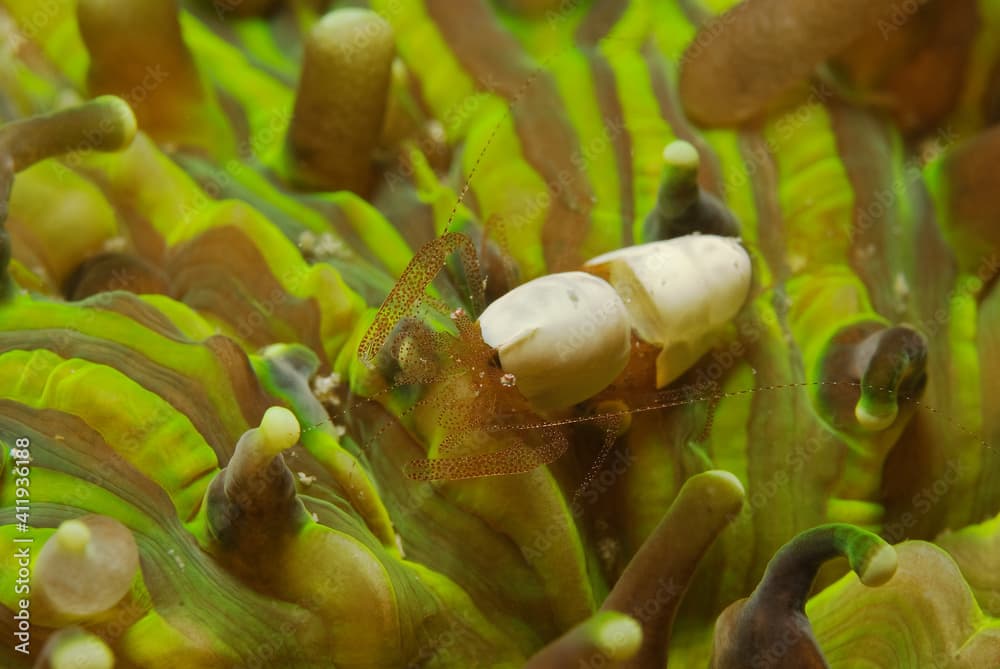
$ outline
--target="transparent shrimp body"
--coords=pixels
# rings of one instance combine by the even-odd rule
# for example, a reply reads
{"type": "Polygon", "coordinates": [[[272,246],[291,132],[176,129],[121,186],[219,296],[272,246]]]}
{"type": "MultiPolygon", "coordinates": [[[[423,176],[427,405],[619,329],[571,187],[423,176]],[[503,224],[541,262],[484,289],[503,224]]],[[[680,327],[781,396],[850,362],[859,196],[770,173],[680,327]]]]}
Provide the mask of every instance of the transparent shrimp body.
{"type": "MultiPolygon", "coordinates": [[[[395,384],[421,383],[427,386],[413,413],[432,445],[432,459],[414,462],[408,474],[421,478],[461,478],[522,471],[556,460],[569,445],[565,427],[578,417],[628,409],[630,402],[601,392],[612,386],[629,388],[629,381],[614,382],[624,374],[646,380],[642,394],[652,393],[680,376],[710,347],[714,333],[727,325],[744,304],[750,288],[751,259],[736,239],[696,234],[622,249],[593,259],[580,271],[549,274],[523,284],[495,299],[474,322],[462,309],[451,313],[457,336],[436,332],[419,321],[384,321],[386,314],[400,314],[402,307],[391,295],[363,340],[361,352],[371,354],[377,340],[387,340],[393,327],[389,373],[395,384]],[[473,434],[488,434],[487,444],[468,445],[473,434]],[[657,352],[654,356],[632,356],[640,350],[657,352]],[[587,406],[599,394],[601,407],[587,406]]],[[[428,264],[439,261],[442,248],[435,243],[411,262],[424,265],[408,274],[428,280],[434,276],[428,264]]],[[[418,301],[425,285],[401,289],[411,307],[418,301]]],[[[612,440],[624,424],[619,419],[606,426],[606,440],[612,440]]]]}

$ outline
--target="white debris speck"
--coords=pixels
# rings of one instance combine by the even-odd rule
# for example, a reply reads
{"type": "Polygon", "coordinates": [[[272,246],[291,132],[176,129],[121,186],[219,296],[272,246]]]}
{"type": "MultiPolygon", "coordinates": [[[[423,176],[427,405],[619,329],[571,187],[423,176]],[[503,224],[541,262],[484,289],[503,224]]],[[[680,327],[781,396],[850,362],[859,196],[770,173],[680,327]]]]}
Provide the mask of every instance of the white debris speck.
{"type": "Polygon", "coordinates": [[[322,233],[316,246],[315,254],[318,259],[325,259],[334,257],[341,253],[343,249],[343,244],[339,241],[330,233],[322,233]]]}
{"type": "Polygon", "coordinates": [[[428,135],[432,141],[443,144],[447,141],[447,137],[445,129],[442,123],[436,120],[432,120],[427,123],[425,128],[428,135]]]}
{"type": "Polygon", "coordinates": [[[304,255],[313,255],[317,241],[316,235],[312,232],[307,230],[300,233],[298,240],[298,245],[304,255]]]}
{"type": "Polygon", "coordinates": [[[319,233],[319,235],[309,230],[301,232],[298,239],[298,245],[302,252],[304,257],[314,260],[320,261],[335,257],[342,253],[344,247],[341,241],[335,238],[333,234],[328,232],[319,233]]]}
{"type": "Polygon", "coordinates": [[[908,299],[910,292],[909,286],[905,276],[901,273],[897,273],[894,279],[893,288],[896,295],[899,300],[904,301],[908,299]]]}
{"type": "Polygon", "coordinates": [[[401,557],[405,557],[406,556],[401,535],[399,533],[395,533],[395,537],[396,545],[400,553],[401,557]]]}
{"type": "Polygon", "coordinates": [[[115,236],[105,240],[102,245],[102,250],[105,252],[114,253],[118,253],[126,251],[128,247],[128,241],[122,236],[115,236]]]}
{"type": "Polygon", "coordinates": [[[335,372],[325,376],[319,375],[313,378],[311,388],[314,395],[321,403],[338,406],[341,400],[337,392],[342,384],[342,376],[335,372]]]}
{"type": "Polygon", "coordinates": [[[306,487],[310,486],[317,480],[315,476],[311,475],[307,475],[306,473],[299,471],[297,474],[298,479],[303,486],[306,487]]]}
{"type": "Polygon", "coordinates": [[[182,570],[186,568],[186,565],[182,558],[176,553],[175,549],[171,548],[167,550],[168,555],[170,555],[178,566],[178,568],[182,570]]]}
{"type": "Polygon", "coordinates": [[[787,258],[787,263],[790,270],[794,273],[796,273],[806,268],[807,260],[805,256],[798,254],[789,254],[787,258]]]}
{"type": "Polygon", "coordinates": [[[618,542],[609,537],[602,537],[597,544],[597,551],[600,559],[606,568],[610,568],[616,563],[620,548],[618,542]]]}

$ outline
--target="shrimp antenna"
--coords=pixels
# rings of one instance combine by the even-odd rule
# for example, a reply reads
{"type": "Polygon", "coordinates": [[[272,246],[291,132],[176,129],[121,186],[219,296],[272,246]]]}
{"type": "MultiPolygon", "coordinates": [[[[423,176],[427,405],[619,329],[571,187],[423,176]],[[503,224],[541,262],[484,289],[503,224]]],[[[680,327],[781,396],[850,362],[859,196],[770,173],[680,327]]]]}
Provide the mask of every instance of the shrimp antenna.
{"type": "Polygon", "coordinates": [[[464,235],[451,231],[450,227],[472,184],[472,180],[503,122],[512,114],[516,105],[545,70],[545,65],[562,52],[558,52],[543,60],[512,97],[503,116],[497,120],[472,166],[449,214],[442,236],[431,240],[416,252],[379,309],[373,322],[362,338],[358,350],[359,357],[365,365],[371,367],[378,352],[384,344],[396,322],[403,317],[411,313],[415,305],[423,296],[427,287],[446,264],[448,256],[455,252],[459,253],[470,293],[467,297],[475,318],[485,306],[485,296],[474,244],[464,235]]]}

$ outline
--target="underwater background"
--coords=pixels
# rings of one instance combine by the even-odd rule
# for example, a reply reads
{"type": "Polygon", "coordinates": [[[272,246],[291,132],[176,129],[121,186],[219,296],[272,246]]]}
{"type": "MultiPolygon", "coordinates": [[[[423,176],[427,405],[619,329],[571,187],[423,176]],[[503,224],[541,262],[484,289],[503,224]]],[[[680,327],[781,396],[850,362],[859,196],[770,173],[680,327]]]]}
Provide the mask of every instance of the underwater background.
{"type": "Polygon", "coordinates": [[[1000,0],[489,0],[0,0],[0,630],[0,667],[133,668],[670,667],[998,668],[1000,659],[1000,0]],[[611,291],[567,321],[539,285],[611,291]],[[538,328],[530,349],[492,339],[506,329],[538,328]],[[713,253],[736,253],[732,271],[713,253]]]}

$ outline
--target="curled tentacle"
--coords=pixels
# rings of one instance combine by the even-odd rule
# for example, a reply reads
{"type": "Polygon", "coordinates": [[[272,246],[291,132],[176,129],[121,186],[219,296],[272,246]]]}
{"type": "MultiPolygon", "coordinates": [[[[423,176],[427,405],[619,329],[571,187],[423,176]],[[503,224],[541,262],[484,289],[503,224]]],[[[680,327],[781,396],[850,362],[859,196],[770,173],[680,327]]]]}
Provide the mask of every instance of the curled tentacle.
{"type": "Polygon", "coordinates": [[[864,363],[864,370],[861,376],[861,395],[855,409],[855,415],[861,427],[871,430],[884,429],[894,422],[898,414],[901,396],[911,396],[921,390],[926,380],[925,373],[928,346],[925,338],[915,330],[904,326],[896,326],[872,335],[858,346],[856,354],[864,363]]]}
{"type": "Polygon", "coordinates": [[[841,427],[859,429],[870,432],[885,430],[895,423],[902,404],[918,399],[926,382],[926,371],[928,344],[924,336],[908,326],[884,327],[876,323],[863,323],[843,330],[832,339],[823,363],[824,379],[830,383],[820,388],[821,401],[829,407],[835,424],[841,427]]]}
{"type": "Polygon", "coordinates": [[[712,669],[726,669],[748,666],[775,667],[807,667],[824,668],[828,665],[814,637],[808,620],[805,615],[805,605],[818,570],[827,560],[841,555],[847,558],[851,568],[866,586],[874,587],[886,583],[896,571],[897,561],[895,549],[876,535],[849,525],[832,524],[817,527],[800,534],[782,547],[771,560],[760,583],[749,598],[737,601],[723,612],[716,624],[712,669]]]}
{"type": "MultiPolygon", "coordinates": [[[[921,541],[907,541],[894,546],[898,557],[898,569],[890,581],[878,588],[869,588],[848,574],[810,599],[807,609],[817,639],[826,652],[827,659],[832,667],[946,667],[966,669],[986,669],[1000,666],[1000,627],[996,618],[986,616],[977,604],[957,565],[942,548],[921,541]]],[[[996,569],[996,553],[992,553],[990,569],[996,569]]]]}

